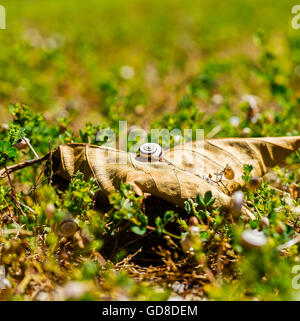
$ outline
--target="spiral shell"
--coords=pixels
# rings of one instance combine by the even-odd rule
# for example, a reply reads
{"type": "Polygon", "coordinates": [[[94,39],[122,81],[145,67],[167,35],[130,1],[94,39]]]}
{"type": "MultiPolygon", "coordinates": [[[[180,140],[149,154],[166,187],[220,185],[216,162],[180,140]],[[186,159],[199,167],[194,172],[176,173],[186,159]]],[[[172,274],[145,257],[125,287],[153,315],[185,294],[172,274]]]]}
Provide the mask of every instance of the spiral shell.
{"type": "Polygon", "coordinates": [[[142,145],[139,150],[141,156],[151,158],[159,158],[161,157],[163,152],[162,148],[159,144],[153,143],[146,143],[142,145]]]}
{"type": "Polygon", "coordinates": [[[66,218],[68,219],[64,219],[58,226],[58,230],[57,231],[60,236],[68,237],[73,236],[78,229],[78,225],[76,221],[75,220],[71,218],[66,218]]]}
{"type": "Polygon", "coordinates": [[[267,239],[263,232],[256,230],[245,230],[242,234],[242,242],[244,246],[251,248],[259,248],[263,246],[267,243],[267,239]]]}

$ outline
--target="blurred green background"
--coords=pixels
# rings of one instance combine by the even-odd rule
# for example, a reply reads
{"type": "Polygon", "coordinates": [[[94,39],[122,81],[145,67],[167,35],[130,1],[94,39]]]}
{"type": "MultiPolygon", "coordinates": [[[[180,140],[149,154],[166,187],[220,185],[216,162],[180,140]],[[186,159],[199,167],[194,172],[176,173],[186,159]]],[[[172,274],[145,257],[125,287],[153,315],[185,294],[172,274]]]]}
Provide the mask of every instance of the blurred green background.
{"type": "Polygon", "coordinates": [[[65,117],[71,120],[75,129],[81,128],[87,120],[96,123],[126,118],[131,124],[147,126],[166,112],[173,112],[180,99],[185,95],[192,80],[207,70],[214,82],[219,71],[210,66],[223,61],[230,67],[221,71],[222,76],[211,90],[204,92],[200,90],[196,104],[203,111],[210,110],[211,98],[215,93],[228,97],[228,103],[233,106],[241,100],[242,95],[251,93],[262,97],[264,106],[273,106],[267,87],[253,72],[260,53],[254,35],[263,31],[273,52],[283,58],[280,63],[287,79],[282,81],[298,90],[300,54],[300,32],[291,29],[292,7],[297,1],[245,0],[218,1],[142,0],[116,1],[104,0],[8,0],[1,0],[7,11],[7,30],[0,30],[0,118],[4,123],[8,118],[8,105],[10,101],[24,103],[38,111],[45,112],[46,118],[50,120],[65,117]]]}

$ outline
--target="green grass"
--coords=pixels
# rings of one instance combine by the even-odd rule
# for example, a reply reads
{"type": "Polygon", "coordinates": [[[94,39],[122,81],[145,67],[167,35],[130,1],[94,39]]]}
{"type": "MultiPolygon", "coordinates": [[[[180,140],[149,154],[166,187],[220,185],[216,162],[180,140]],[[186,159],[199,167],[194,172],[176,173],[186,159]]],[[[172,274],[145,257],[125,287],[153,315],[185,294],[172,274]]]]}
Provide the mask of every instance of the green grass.
{"type": "Polygon", "coordinates": [[[159,116],[163,110],[174,110],[175,106],[185,91],[186,84],[190,78],[198,75],[208,63],[217,61],[228,62],[233,67],[225,75],[224,90],[231,91],[231,96],[238,98],[244,91],[261,95],[264,88],[254,79],[248,64],[253,64],[258,51],[252,41],[253,35],[262,28],[276,45],[271,47],[277,51],[289,50],[287,35],[297,36],[297,32],[291,30],[291,5],[288,1],[275,3],[267,1],[262,4],[258,1],[231,1],[229,5],[215,1],[164,1],[163,4],[159,1],[112,1],[55,1],[3,1],[7,11],[7,30],[0,33],[1,49],[0,57],[1,75],[0,91],[1,105],[1,116],[6,118],[7,102],[12,101],[21,101],[28,104],[37,110],[48,110],[49,117],[55,118],[59,115],[66,114],[72,119],[77,127],[82,127],[88,120],[97,118],[97,123],[115,117],[114,112],[127,117],[133,124],[140,123],[145,124],[159,116]],[[130,80],[125,80],[120,77],[120,68],[125,65],[133,66],[136,75],[130,80]],[[151,115],[136,115],[135,110],[138,105],[143,105],[148,112],[151,108],[151,115]],[[108,85],[113,91],[113,106],[107,101],[108,85]]]}
{"type": "MultiPolygon", "coordinates": [[[[118,131],[118,120],[124,120],[144,128],[193,129],[203,128],[207,137],[244,137],[300,135],[300,37],[300,31],[291,30],[293,1],[230,0],[230,4],[223,1],[135,0],[125,1],[67,0],[2,1],[7,13],[7,30],[0,30],[0,123],[9,123],[9,130],[0,127],[0,167],[34,157],[30,150],[16,151],[12,145],[25,134],[40,156],[49,151],[49,136],[53,147],[71,141],[94,143],[98,130],[108,127],[118,131]],[[255,94],[258,109],[251,115],[251,104],[242,97],[255,94]],[[124,66],[129,66],[129,77],[124,76],[124,66]]],[[[289,189],[299,187],[299,152],[289,157],[287,169],[275,168],[277,186],[286,192],[285,198],[266,181],[256,190],[244,188],[245,199],[258,218],[251,223],[239,218],[234,221],[221,209],[215,207],[209,193],[195,202],[189,201],[184,209],[175,208],[157,201],[150,206],[125,185],[110,197],[111,210],[106,213],[94,208],[95,181],[83,181],[80,172],[63,193],[47,184],[49,171],[40,177],[40,169],[36,165],[11,176],[15,194],[7,180],[0,180],[0,229],[6,232],[0,235],[0,265],[5,266],[7,279],[12,287],[0,293],[0,299],[19,300],[46,299],[98,299],[164,300],[177,293],[170,286],[176,281],[192,285],[183,294],[189,299],[271,300],[299,299],[299,293],[292,289],[292,268],[299,260],[299,246],[295,245],[282,253],[276,249],[299,233],[299,198],[293,199],[289,189]],[[267,245],[260,249],[249,248],[241,241],[244,230],[259,228],[268,239],[267,245]],[[63,238],[57,228],[66,218],[74,219],[80,230],[74,237],[63,238]],[[64,285],[76,281],[78,291],[70,298],[64,285]],[[268,217],[269,226],[262,225],[261,217],[268,217]],[[196,229],[189,224],[196,219],[196,229]],[[60,286],[59,294],[52,292],[60,286]],[[102,254],[108,260],[104,264],[102,254]]],[[[245,166],[245,181],[250,179],[251,171],[245,166]]]]}

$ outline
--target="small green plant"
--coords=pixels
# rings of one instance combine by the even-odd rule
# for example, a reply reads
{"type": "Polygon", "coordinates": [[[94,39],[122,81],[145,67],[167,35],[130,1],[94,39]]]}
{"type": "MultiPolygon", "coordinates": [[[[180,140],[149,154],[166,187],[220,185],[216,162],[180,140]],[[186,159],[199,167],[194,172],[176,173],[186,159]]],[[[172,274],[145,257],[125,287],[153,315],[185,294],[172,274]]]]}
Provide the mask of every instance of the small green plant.
{"type": "Polygon", "coordinates": [[[94,178],[87,181],[84,180],[84,176],[81,172],[77,172],[72,179],[67,191],[64,195],[63,200],[63,207],[70,213],[75,216],[82,216],[94,207],[95,197],[96,193],[100,190],[94,178]]]}
{"type": "Polygon", "coordinates": [[[9,161],[14,161],[17,156],[17,150],[10,142],[6,141],[0,141],[0,167],[5,167],[9,161]]]}
{"type": "Polygon", "coordinates": [[[117,228],[123,221],[127,221],[129,223],[129,227],[132,232],[138,235],[142,235],[146,233],[147,230],[148,220],[147,216],[143,213],[141,205],[142,205],[142,197],[136,196],[130,185],[122,183],[120,188],[120,192],[114,193],[110,196],[110,204],[114,207],[115,211],[111,214],[109,220],[111,220],[112,224],[110,228],[110,233],[114,233],[117,228]]]}
{"type": "Polygon", "coordinates": [[[251,176],[250,175],[253,169],[253,166],[251,165],[244,165],[243,168],[244,172],[243,173],[242,179],[247,183],[249,183],[251,178],[251,176]]]}

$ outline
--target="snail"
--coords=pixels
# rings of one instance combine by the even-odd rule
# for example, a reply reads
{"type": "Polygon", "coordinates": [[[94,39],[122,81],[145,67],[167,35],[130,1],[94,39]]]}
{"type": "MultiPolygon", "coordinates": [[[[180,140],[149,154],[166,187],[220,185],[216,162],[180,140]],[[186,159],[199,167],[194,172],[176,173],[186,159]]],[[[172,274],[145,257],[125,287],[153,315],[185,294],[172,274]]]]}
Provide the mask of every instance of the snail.
{"type": "Polygon", "coordinates": [[[28,147],[27,139],[25,138],[24,138],[20,140],[13,146],[16,148],[19,150],[20,150],[24,149],[28,147]]]}
{"type": "Polygon", "coordinates": [[[243,245],[249,248],[260,248],[266,244],[267,243],[267,239],[263,232],[256,230],[245,230],[242,234],[242,241],[243,245]]]}
{"type": "Polygon", "coordinates": [[[64,237],[69,237],[73,236],[78,229],[78,225],[76,221],[73,218],[67,217],[61,223],[57,225],[57,234],[64,237]]]}
{"type": "Polygon", "coordinates": [[[146,143],[141,146],[140,145],[139,154],[141,156],[150,159],[158,159],[162,157],[163,151],[162,147],[158,144],[154,143],[146,143]]]}

